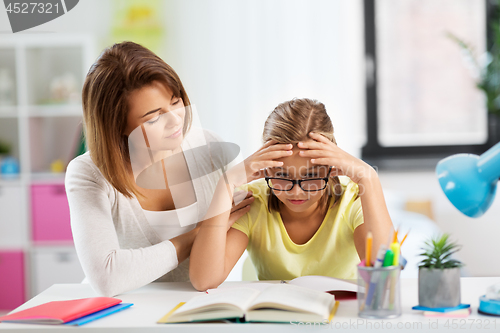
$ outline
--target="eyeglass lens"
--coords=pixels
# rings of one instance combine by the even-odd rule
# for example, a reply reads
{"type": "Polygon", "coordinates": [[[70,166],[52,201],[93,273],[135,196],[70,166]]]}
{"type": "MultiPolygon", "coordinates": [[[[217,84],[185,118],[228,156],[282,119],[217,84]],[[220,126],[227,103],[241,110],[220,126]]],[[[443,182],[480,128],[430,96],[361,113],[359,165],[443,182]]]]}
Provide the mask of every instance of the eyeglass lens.
{"type": "MultiPolygon", "coordinates": [[[[322,179],[316,179],[312,180],[302,180],[301,184],[301,188],[305,191],[317,191],[323,189],[326,185],[326,181],[322,179]]],[[[294,185],[293,181],[286,179],[270,179],[269,184],[273,189],[281,191],[287,191],[291,190],[294,185]]]]}

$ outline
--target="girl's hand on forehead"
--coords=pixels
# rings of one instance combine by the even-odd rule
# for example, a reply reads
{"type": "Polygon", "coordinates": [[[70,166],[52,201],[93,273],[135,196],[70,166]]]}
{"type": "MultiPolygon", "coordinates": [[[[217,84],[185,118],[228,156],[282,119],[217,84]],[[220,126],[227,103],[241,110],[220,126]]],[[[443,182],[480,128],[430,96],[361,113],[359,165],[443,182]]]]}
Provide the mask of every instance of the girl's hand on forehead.
{"type": "Polygon", "coordinates": [[[233,168],[236,170],[230,174],[232,184],[237,187],[248,182],[265,177],[265,168],[279,167],[283,165],[283,162],[275,160],[292,155],[293,144],[282,144],[278,143],[274,140],[270,140],[254,153],[242,162],[245,172],[235,172],[242,169],[240,164],[233,168]]]}
{"type": "Polygon", "coordinates": [[[244,161],[247,174],[247,180],[248,182],[265,177],[265,169],[275,167],[279,167],[283,165],[283,162],[275,160],[292,155],[293,144],[282,144],[278,143],[274,140],[269,140],[258,150],[244,161]]]}
{"type": "Polygon", "coordinates": [[[303,157],[310,158],[311,163],[314,165],[327,165],[332,166],[332,170],[330,176],[344,175],[347,176],[357,184],[370,179],[375,171],[374,169],[363,161],[349,154],[338,147],[338,146],[322,135],[317,133],[312,132],[308,134],[313,141],[301,142],[298,143],[298,147],[305,150],[300,151],[299,155],[303,157]]]}

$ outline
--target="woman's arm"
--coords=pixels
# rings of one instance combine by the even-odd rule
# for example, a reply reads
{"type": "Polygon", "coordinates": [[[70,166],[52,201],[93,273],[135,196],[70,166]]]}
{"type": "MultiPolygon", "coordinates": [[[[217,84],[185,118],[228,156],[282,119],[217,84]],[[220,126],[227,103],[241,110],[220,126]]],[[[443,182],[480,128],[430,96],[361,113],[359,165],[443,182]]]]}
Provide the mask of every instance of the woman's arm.
{"type": "Polygon", "coordinates": [[[332,166],[332,175],[347,175],[351,180],[358,184],[359,190],[359,195],[363,211],[364,223],[355,229],[354,234],[354,241],[360,259],[365,259],[365,245],[367,232],[371,231],[373,235],[372,252],[376,254],[381,244],[386,244],[393,233],[393,226],[385,201],[380,181],[376,172],[373,168],[360,159],[356,158],[342,150],[336,145],[320,134],[310,133],[311,141],[299,143],[299,148],[308,149],[300,152],[300,155],[304,157],[310,157],[313,164],[326,165],[332,166]]]}
{"type": "MultiPolygon", "coordinates": [[[[76,250],[83,270],[93,288],[100,294],[106,296],[112,296],[144,286],[176,268],[179,262],[174,244],[170,241],[165,241],[150,246],[130,248],[121,248],[113,219],[112,208],[109,197],[113,191],[99,175],[97,170],[84,156],[74,160],[68,165],[65,182],[71,218],[71,226],[76,250]]],[[[132,244],[136,242],[141,243],[143,237],[142,233],[135,235],[131,233],[128,240],[132,244]]],[[[137,231],[132,226],[129,232],[137,231]]]]}
{"type": "Polygon", "coordinates": [[[263,169],[282,165],[282,163],[274,160],[291,154],[292,144],[277,144],[273,141],[269,141],[260,149],[244,161],[228,171],[219,181],[205,219],[202,223],[200,230],[194,242],[191,252],[189,273],[192,284],[198,291],[216,287],[223,282],[243,252],[248,243],[248,236],[237,230],[228,230],[234,221],[228,221],[234,191],[236,187],[264,176],[263,169]]]}

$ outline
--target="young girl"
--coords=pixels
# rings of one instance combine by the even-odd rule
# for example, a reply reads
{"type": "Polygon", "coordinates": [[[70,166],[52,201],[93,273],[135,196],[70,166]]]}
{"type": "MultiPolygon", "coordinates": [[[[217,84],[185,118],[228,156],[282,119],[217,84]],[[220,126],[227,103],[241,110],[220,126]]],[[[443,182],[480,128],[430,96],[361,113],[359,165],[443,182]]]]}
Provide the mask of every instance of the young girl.
{"type": "Polygon", "coordinates": [[[247,179],[232,170],[228,171],[229,189],[259,178],[264,178],[244,186],[253,193],[254,200],[248,213],[233,224],[229,231],[213,226],[223,226],[223,218],[205,221],[194,243],[191,254],[190,273],[191,282],[199,290],[216,287],[223,282],[243,252],[247,248],[260,280],[286,280],[305,275],[324,275],[338,278],[351,279],[356,277],[356,266],[365,256],[365,243],[367,232],[371,231],[373,235],[373,251],[388,240],[393,230],[378,177],[373,168],[337,147],[334,137],[332,124],[323,104],[309,99],[295,99],[278,105],[268,118],[264,127],[263,138],[266,143],[261,149],[244,161],[247,179]]]}
{"type": "MultiPolygon", "coordinates": [[[[88,152],[76,158],[68,165],[65,182],[70,211],[72,232],[77,253],[86,277],[94,289],[101,295],[112,296],[140,287],[154,281],[189,281],[188,259],[193,241],[199,229],[195,224],[203,219],[222,171],[209,169],[213,164],[206,154],[192,154],[193,149],[220,141],[214,133],[200,129],[191,128],[192,112],[189,99],[180,79],[172,68],[150,50],[131,42],[123,42],[106,49],[89,70],[83,88],[83,112],[88,152]],[[161,179],[154,179],[156,174],[149,171],[160,165],[161,179]],[[180,178],[185,179],[181,184],[175,184],[180,178]],[[141,139],[144,147],[140,148],[141,139]]],[[[246,211],[244,199],[233,211],[229,219],[234,221],[246,211]]]]}

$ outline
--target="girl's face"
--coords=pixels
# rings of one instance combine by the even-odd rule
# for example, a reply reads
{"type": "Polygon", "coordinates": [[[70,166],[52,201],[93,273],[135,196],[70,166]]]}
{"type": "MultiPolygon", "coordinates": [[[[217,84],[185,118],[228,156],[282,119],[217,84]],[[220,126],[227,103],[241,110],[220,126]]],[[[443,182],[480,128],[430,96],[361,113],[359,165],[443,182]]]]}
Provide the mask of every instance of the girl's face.
{"type": "Polygon", "coordinates": [[[127,116],[127,127],[125,133],[128,137],[133,131],[134,133],[132,137],[141,140],[147,140],[146,142],[153,151],[166,150],[173,150],[181,146],[183,138],[183,130],[185,114],[185,110],[183,101],[180,97],[175,97],[170,89],[159,82],[154,81],[151,85],[132,91],[129,97],[129,112],[127,116]]]}
{"type": "MultiPolygon", "coordinates": [[[[315,165],[311,163],[309,158],[299,156],[299,151],[303,150],[294,145],[292,151],[292,155],[276,160],[284,162],[282,167],[269,168],[267,171],[267,176],[277,178],[297,180],[303,179],[304,180],[312,178],[324,178],[328,176],[329,166],[319,165],[315,165]]],[[[318,206],[318,202],[325,192],[327,188],[320,190],[311,192],[305,191],[296,183],[290,191],[281,191],[273,189],[273,192],[280,201],[284,204],[285,208],[293,212],[308,212],[312,213],[318,206]]],[[[321,188],[323,184],[319,181],[312,181],[309,185],[302,183],[304,188],[310,186],[308,189],[321,188]]],[[[285,183],[278,180],[274,180],[273,188],[284,186],[285,183]]],[[[273,182],[272,178],[269,182],[273,182]]]]}

